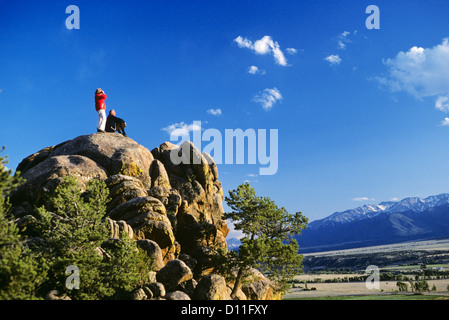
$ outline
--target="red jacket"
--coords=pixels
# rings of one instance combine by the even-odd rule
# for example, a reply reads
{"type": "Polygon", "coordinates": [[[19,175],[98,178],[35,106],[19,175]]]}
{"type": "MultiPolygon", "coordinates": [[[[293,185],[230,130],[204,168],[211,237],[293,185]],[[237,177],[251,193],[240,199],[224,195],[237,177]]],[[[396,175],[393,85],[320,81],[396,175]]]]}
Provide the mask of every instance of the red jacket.
{"type": "Polygon", "coordinates": [[[107,95],[103,93],[104,94],[95,94],[95,103],[96,111],[100,110],[101,109],[105,110],[106,108],[105,101],[107,97],[107,95]]]}

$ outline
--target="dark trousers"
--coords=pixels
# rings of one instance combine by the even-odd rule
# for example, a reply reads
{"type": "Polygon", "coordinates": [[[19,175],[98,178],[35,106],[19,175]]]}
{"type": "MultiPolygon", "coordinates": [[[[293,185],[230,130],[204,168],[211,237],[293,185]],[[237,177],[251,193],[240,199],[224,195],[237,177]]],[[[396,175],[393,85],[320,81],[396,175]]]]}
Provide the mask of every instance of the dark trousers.
{"type": "Polygon", "coordinates": [[[125,126],[122,124],[116,124],[116,131],[126,137],[127,137],[126,133],[125,132],[125,126]]]}

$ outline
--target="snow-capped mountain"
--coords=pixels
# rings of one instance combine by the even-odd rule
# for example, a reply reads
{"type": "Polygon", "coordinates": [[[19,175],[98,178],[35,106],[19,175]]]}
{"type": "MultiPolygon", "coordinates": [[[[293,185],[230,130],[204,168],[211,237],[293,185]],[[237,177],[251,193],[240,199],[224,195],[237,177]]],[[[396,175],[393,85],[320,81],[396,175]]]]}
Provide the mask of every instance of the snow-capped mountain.
{"type": "Polygon", "coordinates": [[[384,211],[388,208],[386,205],[377,204],[379,205],[364,205],[360,207],[354,209],[350,209],[342,212],[336,212],[330,216],[326,218],[319,220],[314,221],[309,224],[309,228],[315,229],[323,224],[334,223],[346,223],[367,218],[371,218],[384,211]]]}
{"type": "Polygon", "coordinates": [[[387,212],[396,212],[394,213],[411,211],[416,212],[421,212],[426,210],[432,207],[434,207],[449,203],[449,194],[447,193],[434,196],[430,196],[424,199],[417,197],[412,197],[406,198],[388,207],[387,212]]]}
{"type": "MultiPolygon", "coordinates": [[[[382,202],[376,205],[364,205],[357,208],[335,213],[323,219],[310,222],[307,228],[299,235],[295,236],[300,246],[300,252],[304,253],[361,247],[407,241],[426,239],[449,238],[449,194],[446,193],[425,198],[410,197],[397,201],[390,201],[382,202]]],[[[240,239],[232,238],[227,240],[229,250],[237,250],[240,244],[240,239]]]]}
{"type": "Polygon", "coordinates": [[[357,208],[335,213],[323,219],[310,222],[306,230],[296,237],[303,252],[324,251],[330,250],[407,241],[411,240],[444,238],[449,237],[449,194],[446,193],[425,198],[409,197],[399,201],[382,202],[376,205],[365,205],[357,208]]]}
{"type": "Polygon", "coordinates": [[[380,214],[385,213],[419,212],[422,212],[430,208],[446,204],[449,204],[449,193],[445,193],[434,196],[430,196],[424,199],[417,197],[409,197],[396,202],[394,201],[382,202],[376,205],[364,205],[357,208],[335,213],[324,219],[314,221],[309,224],[309,228],[315,230],[324,225],[339,223],[347,223],[375,217],[380,214]]]}
{"type": "Polygon", "coordinates": [[[241,243],[240,239],[236,238],[229,238],[231,239],[227,239],[227,243],[228,249],[233,251],[237,251],[241,244],[241,243]]]}

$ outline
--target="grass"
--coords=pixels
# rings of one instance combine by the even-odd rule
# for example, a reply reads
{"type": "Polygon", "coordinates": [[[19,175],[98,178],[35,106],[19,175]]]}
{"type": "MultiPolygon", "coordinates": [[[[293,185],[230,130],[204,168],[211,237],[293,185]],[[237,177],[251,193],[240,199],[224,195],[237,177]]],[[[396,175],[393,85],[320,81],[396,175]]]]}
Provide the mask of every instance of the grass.
{"type": "MultiPolygon", "coordinates": [[[[422,268],[422,265],[420,264],[416,264],[418,265],[407,265],[401,266],[387,267],[381,268],[381,270],[386,271],[401,271],[418,270],[422,268]]],[[[428,264],[430,265],[426,265],[427,269],[438,268],[444,268],[442,269],[448,270],[449,268],[449,264],[428,264]]]]}

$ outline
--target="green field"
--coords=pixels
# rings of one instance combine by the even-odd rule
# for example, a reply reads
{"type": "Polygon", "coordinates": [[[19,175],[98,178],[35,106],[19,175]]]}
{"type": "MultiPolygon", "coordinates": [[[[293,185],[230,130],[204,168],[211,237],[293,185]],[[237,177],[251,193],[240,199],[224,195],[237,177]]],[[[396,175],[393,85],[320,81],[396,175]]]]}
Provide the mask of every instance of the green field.
{"type": "Polygon", "coordinates": [[[393,294],[391,295],[365,295],[343,296],[330,296],[326,297],[304,298],[290,298],[284,300],[449,300],[449,296],[433,295],[425,295],[403,294],[393,294]]]}
{"type": "MultiPolygon", "coordinates": [[[[422,265],[421,264],[417,264],[415,265],[393,266],[381,268],[382,271],[391,271],[389,272],[396,271],[400,272],[403,271],[414,271],[422,269],[422,265]]],[[[436,269],[443,268],[443,270],[449,270],[449,264],[429,264],[425,266],[429,269],[435,268],[436,269]]]]}
{"type": "Polygon", "coordinates": [[[286,300],[449,300],[449,239],[439,240],[418,241],[381,246],[358,248],[328,252],[305,254],[304,258],[305,273],[295,276],[291,288],[284,298],[286,300]],[[359,277],[366,275],[366,268],[369,265],[379,266],[381,280],[377,289],[368,289],[364,279],[359,277]],[[433,291],[420,291],[425,294],[416,294],[416,290],[412,290],[410,281],[415,282],[419,279],[425,280],[433,291]],[[407,292],[399,292],[398,281],[404,282],[407,286],[407,292]]]}

